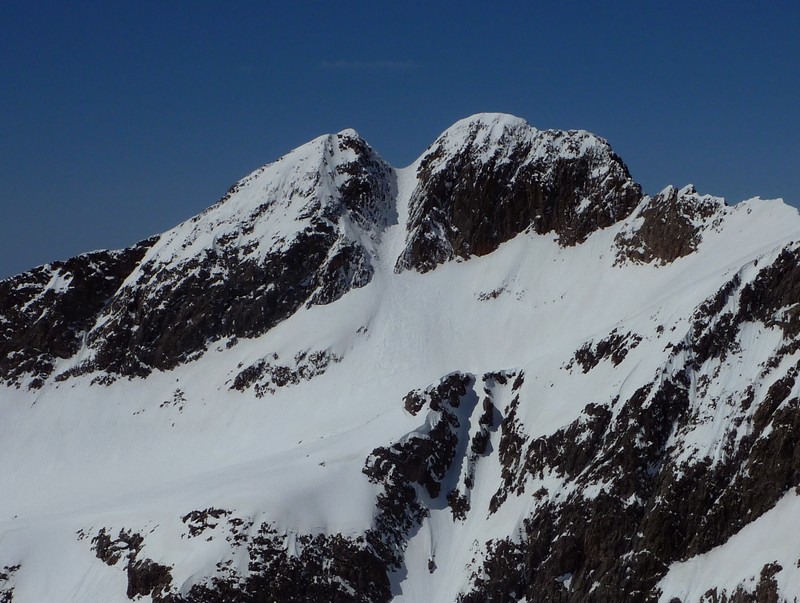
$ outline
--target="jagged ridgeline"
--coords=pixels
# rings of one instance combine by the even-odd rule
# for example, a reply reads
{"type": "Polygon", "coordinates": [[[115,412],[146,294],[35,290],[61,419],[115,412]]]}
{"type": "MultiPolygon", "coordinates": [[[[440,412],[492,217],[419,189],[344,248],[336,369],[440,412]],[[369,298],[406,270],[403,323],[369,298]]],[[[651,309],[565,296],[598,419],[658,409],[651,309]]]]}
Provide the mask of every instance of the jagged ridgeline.
{"type": "Polygon", "coordinates": [[[538,130],[515,116],[481,113],[449,127],[410,167],[394,169],[353,130],[318,138],[240,180],[212,207],[171,230],[123,250],[93,252],[40,267],[0,282],[0,576],[0,602],[151,600],[159,603],[286,602],[683,601],[790,601],[800,596],[800,551],[792,528],[800,519],[800,216],[781,201],[748,200],[732,205],[687,186],[647,196],[606,141],[585,131],[538,130]]]}

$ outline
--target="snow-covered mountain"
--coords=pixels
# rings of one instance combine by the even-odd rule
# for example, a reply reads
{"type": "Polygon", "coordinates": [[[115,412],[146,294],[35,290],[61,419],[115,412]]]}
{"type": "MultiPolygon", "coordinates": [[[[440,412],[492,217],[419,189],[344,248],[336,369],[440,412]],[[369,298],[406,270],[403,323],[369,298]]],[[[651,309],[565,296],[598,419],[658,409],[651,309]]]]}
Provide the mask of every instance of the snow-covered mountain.
{"type": "Polygon", "coordinates": [[[583,131],[540,131],[507,114],[480,114],[454,124],[409,168],[393,169],[353,130],[318,138],[239,181],[215,206],[171,230],[122,251],[100,251],[43,266],[0,283],[0,602],[145,601],[176,603],[291,601],[433,602],[534,601],[779,601],[800,596],[800,547],[793,527],[800,517],[800,216],[780,201],[749,200],[730,206],[689,186],[646,196],[605,140],[583,131]]]}

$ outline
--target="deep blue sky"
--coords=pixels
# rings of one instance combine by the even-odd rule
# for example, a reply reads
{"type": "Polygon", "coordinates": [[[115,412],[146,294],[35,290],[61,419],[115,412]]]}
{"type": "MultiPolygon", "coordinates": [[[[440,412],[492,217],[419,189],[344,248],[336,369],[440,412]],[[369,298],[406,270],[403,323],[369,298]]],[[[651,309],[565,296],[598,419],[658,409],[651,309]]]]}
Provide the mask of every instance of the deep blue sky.
{"type": "Polygon", "coordinates": [[[498,111],[517,114],[539,128],[584,128],[608,139],[646,191],[653,194],[668,184],[694,183],[700,191],[721,195],[733,202],[752,196],[779,197],[800,205],[800,118],[800,4],[796,2],[514,2],[188,2],[3,1],[0,12],[0,279],[44,262],[99,248],[119,248],[166,229],[212,204],[234,181],[313,137],[353,126],[393,165],[406,166],[454,121],[475,112],[498,111]]]}

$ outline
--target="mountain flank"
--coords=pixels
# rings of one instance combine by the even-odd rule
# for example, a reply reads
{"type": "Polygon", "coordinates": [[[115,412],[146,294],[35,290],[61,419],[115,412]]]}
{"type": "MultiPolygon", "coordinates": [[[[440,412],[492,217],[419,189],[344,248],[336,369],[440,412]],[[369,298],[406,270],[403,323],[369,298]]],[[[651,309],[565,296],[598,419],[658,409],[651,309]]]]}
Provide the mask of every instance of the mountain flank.
{"type": "Polygon", "coordinates": [[[665,603],[794,601],[800,594],[800,552],[792,528],[800,516],[800,216],[782,201],[748,200],[730,205],[689,185],[646,195],[607,141],[583,130],[540,130],[513,116],[488,113],[463,119],[447,130],[408,168],[394,168],[353,130],[319,137],[243,178],[209,209],[172,229],[123,250],[91,252],[0,281],[0,542],[0,602],[151,601],[155,603],[306,602],[661,601],[665,603]]]}

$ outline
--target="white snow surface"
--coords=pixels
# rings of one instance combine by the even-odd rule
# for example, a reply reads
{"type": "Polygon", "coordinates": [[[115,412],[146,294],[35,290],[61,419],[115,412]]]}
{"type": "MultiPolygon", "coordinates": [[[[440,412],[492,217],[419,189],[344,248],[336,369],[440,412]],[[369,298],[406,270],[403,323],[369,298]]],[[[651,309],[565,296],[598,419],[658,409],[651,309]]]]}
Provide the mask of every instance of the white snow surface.
{"type": "Polygon", "coordinates": [[[527,154],[524,159],[517,158],[521,166],[536,159],[560,157],[567,159],[573,159],[586,154],[589,150],[599,148],[611,149],[606,141],[585,130],[539,130],[521,118],[501,113],[481,113],[458,121],[437,138],[420,160],[430,157],[434,158],[433,174],[444,167],[446,158],[467,148],[472,150],[471,157],[479,166],[495,159],[499,165],[510,160],[509,153],[515,151],[522,145],[528,147],[527,154]]]}
{"type": "MultiPolygon", "coordinates": [[[[183,514],[216,506],[257,522],[268,521],[287,533],[363,533],[373,519],[376,489],[361,471],[369,452],[401,438],[422,423],[403,410],[403,398],[411,389],[423,388],[451,372],[526,371],[519,419],[531,428],[530,437],[549,434],[573,421],[588,402],[607,403],[617,395],[625,399],[663,367],[665,346],[685,337],[693,310],[741,269],[745,281],[755,275],[754,260],[766,261],[800,237],[800,217],[780,201],[749,200],[725,209],[722,226],[705,231],[698,251],[669,265],[615,265],[614,237],[632,225],[626,220],[591,235],[584,244],[562,248],[551,235],[521,234],[487,256],[449,262],[426,274],[392,271],[405,242],[408,201],[416,184],[416,164],[396,171],[396,220],[388,221],[373,242],[376,269],[372,282],[330,305],[305,308],[257,339],[243,340],[229,350],[219,341],[197,360],[145,379],[119,380],[108,386],[90,385],[93,375],[48,383],[40,390],[0,388],[0,565],[21,564],[15,579],[14,603],[126,601],[124,571],[99,562],[79,530],[91,536],[101,528],[138,530],[145,534],[145,556],[173,567],[174,582],[184,593],[230,552],[223,537],[187,539],[183,514]],[[327,351],[342,359],[314,378],[261,397],[229,389],[240,368],[275,353],[286,363],[301,351],[327,351]],[[563,368],[583,343],[605,337],[614,329],[648,336],[617,368],[606,361],[587,374],[563,368]]],[[[301,227],[303,209],[315,199],[323,203],[337,176],[327,167],[343,160],[332,137],[321,137],[245,178],[231,198],[165,234],[147,254],[169,264],[208,248],[238,220],[249,220],[257,226],[239,242],[257,242],[261,254],[277,249],[301,227]]],[[[478,464],[469,514],[464,524],[455,524],[448,509],[434,510],[411,540],[406,553],[407,575],[394,577],[397,602],[454,601],[466,586],[486,541],[498,533],[511,534],[536,503],[530,496],[512,497],[487,520],[486,508],[499,483],[500,467],[495,454],[478,464]],[[433,557],[437,572],[427,571],[433,557]]],[[[733,589],[775,559],[785,568],[777,577],[782,593],[800,596],[797,549],[786,527],[800,520],[798,497],[790,492],[776,507],[716,550],[672,567],[660,585],[666,602],[672,595],[694,602],[711,584],[733,589]]],[[[758,364],[770,357],[780,339],[771,329],[755,324],[743,331],[740,357],[727,358],[717,390],[707,393],[717,399],[758,380],[758,364]]],[[[540,132],[519,119],[497,114],[485,114],[456,123],[433,144],[455,149],[480,124],[475,144],[489,152],[508,135],[537,136],[540,132]]],[[[686,461],[720,453],[718,426],[727,406],[697,408],[711,417],[684,435],[686,461]]],[[[552,496],[564,496],[558,476],[542,478],[552,496]]],[[[603,140],[581,132],[574,154],[603,140]]],[[[509,401],[501,392],[495,402],[502,410],[509,401]]],[[[53,288],[70,286],[53,274],[53,288]]]]}

